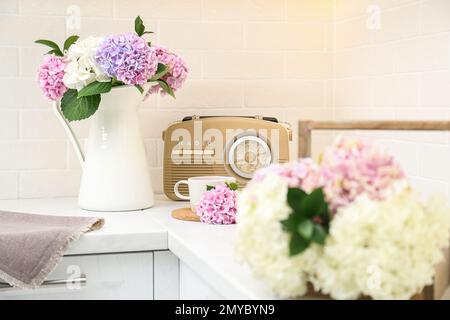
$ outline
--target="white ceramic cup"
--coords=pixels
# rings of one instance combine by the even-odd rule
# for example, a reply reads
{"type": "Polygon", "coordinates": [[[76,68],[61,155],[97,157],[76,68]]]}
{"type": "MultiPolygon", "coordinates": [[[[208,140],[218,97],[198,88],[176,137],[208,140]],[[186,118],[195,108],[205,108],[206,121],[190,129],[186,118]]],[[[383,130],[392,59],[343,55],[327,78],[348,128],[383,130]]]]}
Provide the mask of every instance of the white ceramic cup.
{"type": "Polygon", "coordinates": [[[196,210],[196,206],[202,195],[206,191],[208,185],[213,186],[227,182],[229,183],[237,181],[234,177],[222,176],[199,176],[195,177],[192,177],[187,180],[181,180],[177,182],[174,186],[174,191],[175,195],[181,199],[186,200],[190,200],[191,209],[194,213],[196,210]],[[189,196],[182,195],[177,188],[182,184],[188,184],[189,196]]]}

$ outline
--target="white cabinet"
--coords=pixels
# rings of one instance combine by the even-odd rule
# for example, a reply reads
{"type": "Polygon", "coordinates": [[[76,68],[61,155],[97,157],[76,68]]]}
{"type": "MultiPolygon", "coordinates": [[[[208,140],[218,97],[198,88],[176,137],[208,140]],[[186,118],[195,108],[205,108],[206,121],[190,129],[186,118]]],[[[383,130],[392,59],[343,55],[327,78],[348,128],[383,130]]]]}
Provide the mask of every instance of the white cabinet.
{"type": "Polygon", "coordinates": [[[197,271],[190,268],[169,251],[159,251],[128,253],[100,254],[65,256],[40,288],[32,290],[25,290],[13,288],[0,288],[0,300],[18,299],[70,300],[83,299],[172,299],[207,300],[222,299],[221,295],[206,282],[197,271]]]}
{"type": "Polygon", "coordinates": [[[179,277],[180,273],[179,264],[179,259],[173,254],[169,251],[154,251],[154,300],[179,299],[179,277]]]}
{"type": "Polygon", "coordinates": [[[198,275],[198,273],[182,262],[180,262],[180,299],[187,300],[222,300],[223,298],[220,294],[213,289],[209,284],[198,275]]]}
{"type": "Polygon", "coordinates": [[[23,290],[12,288],[6,288],[0,289],[0,300],[5,299],[150,299],[157,298],[178,299],[178,261],[168,250],[160,252],[148,252],[65,256],[54,271],[50,274],[43,286],[34,290],[23,290]],[[167,270],[165,277],[158,276],[154,284],[154,268],[160,276],[167,270]]]}

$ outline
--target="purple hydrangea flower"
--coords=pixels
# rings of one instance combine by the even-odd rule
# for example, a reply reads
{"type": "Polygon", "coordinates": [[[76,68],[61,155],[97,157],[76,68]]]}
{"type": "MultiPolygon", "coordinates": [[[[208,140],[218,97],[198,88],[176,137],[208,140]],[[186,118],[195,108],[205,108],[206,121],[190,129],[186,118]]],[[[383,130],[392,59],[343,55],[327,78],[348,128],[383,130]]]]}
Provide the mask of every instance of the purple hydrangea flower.
{"type": "MultiPolygon", "coordinates": [[[[182,58],[175,54],[169,51],[164,47],[156,45],[152,47],[156,54],[159,63],[166,65],[170,69],[161,79],[167,82],[167,83],[173,91],[175,91],[180,88],[186,79],[189,71],[185,62],[182,58]]],[[[159,93],[164,94],[164,92],[159,85],[154,85],[147,91],[146,98],[151,94],[155,93],[159,93]]]]}
{"type": "Polygon", "coordinates": [[[154,50],[151,49],[143,38],[131,33],[123,34],[113,35],[106,38],[101,44],[96,55],[96,61],[107,75],[111,77],[115,77],[126,84],[131,85],[141,85],[146,83],[148,79],[152,77],[156,72],[158,63],[158,59],[154,50]]]}

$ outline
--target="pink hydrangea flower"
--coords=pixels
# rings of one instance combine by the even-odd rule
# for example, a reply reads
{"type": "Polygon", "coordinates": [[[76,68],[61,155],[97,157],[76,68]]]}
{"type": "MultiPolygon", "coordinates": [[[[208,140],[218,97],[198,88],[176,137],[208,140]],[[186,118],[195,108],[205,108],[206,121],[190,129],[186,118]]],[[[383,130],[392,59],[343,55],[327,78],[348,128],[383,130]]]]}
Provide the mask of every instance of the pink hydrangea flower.
{"type": "Polygon", "coordinates": [[[325,192],[331,208],[334,213],[337,208],[346,205],[354,201],[356,197],[364,192],[368,194],[373,200],[381,200],[385,198],[387,188],[397,181],[404,178],[405,174],[401,168],[395,161],[393,156],[362,140],[354,138],[343,137],[336,140],[333,146],[325,151],[323,158],[322,166],[326,181],[325,192]]]}
{"type": "Polygon", "coordinates": [[[63,82],[64,70],[67,64],[63,59],[64,58],[53,55],[49,55],[44,58],[44,63],[39,67],[37,75],[37,79],[41,88],[44,92],[45,96],[51,100],[57,100],[61,99],[64,94],[67,90],[67,88],[63,82]]]}
{"type": "Polygon", "coordinates": [[[212,224],[234,224],[236,220],[236,213],[237,209],[236,200],[236,192],[231,190],[224,184],[218,184],[215,188],[205,192],[202,196],[196,207],[196,212],[202,222],[212,224]]]}
{"type": "MultiPolygon", "coordinates": [[[[180,88],[186,79],[188,74],[188,69],[186,64],[182,58],[175,54],[169,51],[164,47],[156,45],[151,47],[154,51],[158,60],[158,63],[161,63],[167,66],[169,70],[161,79],[167,82],[167,83],[173,91],[175,91],[180,88]]],[[[159,93],[163,94],[165,93],[162,89],[159,84],[151,86],[146,95],[146,99],[150,94],[159,93]]]]}
{"type": "Polygon", "coordinates": [[[260,181],[270,174],[275,174],[282,177],[288,182],[289,187],[293,188],[296,187],[301,189],[308,193],[312,192],[313,190],[322,186],[325,184],[323,172],[320,167],[310,158],[299,159],[299,162],[284,164],[273,164],[265,168],[258,170],[254,175],[252,181],[260,181]]]}

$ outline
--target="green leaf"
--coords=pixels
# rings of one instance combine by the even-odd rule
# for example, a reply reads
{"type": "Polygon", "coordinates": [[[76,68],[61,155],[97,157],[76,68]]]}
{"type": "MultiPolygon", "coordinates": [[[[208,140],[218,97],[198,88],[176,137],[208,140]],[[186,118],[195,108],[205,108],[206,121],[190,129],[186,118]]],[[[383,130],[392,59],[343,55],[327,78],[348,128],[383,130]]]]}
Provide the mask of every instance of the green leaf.
{"type": "Polygon", "coordinates": [[[144,92],[144,90],[142,86],[140,85],[135,85],[135,86],[140,93],[143,94],[144,92]]]}
{"type": "Polygon", "coordinates": [[[214,187],[216,186],[208,185],[207,185],[206,188],[207,191],[209,191],[216,188],[214,187]]]}
{"type": "Polygon", "coordinates": [[[115,86],[119,86],[124,85],[124,83],[118,80],[116,79],[118,78],[112,77],[111,82],[113,87],[115,86]]]}
{"type": "Polygon", "coordinates": [[[71,35],[73,36],[69,36],[65,41],[63,46],[64,50],[68,50],[71,45],[76,42],[79,38],[79,36],[77,35],[71,35]]]}
{"type": "Polygon", "coordinates": [[[149,81],[155,81],[163,77],[169,70],[169,69],[166,65],[159,63],[158,64],[157,70],[156,72],[151,78],[149,81]]]}
{"type": "Polygon", "coordinates": [[[157,80],[158,83],[165,92],[174,98],[175,98],[175,95],[172,89],[167,83],[166,81],[162,80],[157,80]]]}
{"type": "Polygon", "coordinates": [[[321,206],[319,210],[318,211],[317,215],[321,217],[322,221],[327,224],[328,224],[331,218],[330,215],[329,207],[327,202],[325,201],[324,201],[321,206]]]}
{"type": "Polygon", "coordinates": [[[61,101],[61,109],[63,114],[68,121],[75,121],[84,119],[89,117],[96,112],[100,103],[101,97],[99,94],[90,96],[84,96],[80,98],[77,98],[78,92],[74,89],[69,89],[64,95],[61,101]]]}
{"type": "Polygon", "coordinates": [[[231,183],[226,183],[227,187],[231,190],[234,191],[238,189],[238,184],[234,182],[229,182],[231,183]]]}
{"type": "Polygon", "coordinates": [[[141,16],[137,16],[135,19],[135,31],[138,36],[142,36],[143,35],[145,31],[145,27],[141,18],[139,17],[141,16]]]}
{"type": "Polygon", "coordinates": [[[306,193],[302,190],[298,188],[289,188],[288,190],[287,197],[287,201],[289,205],[294,211],[295,212],[300,212],[301,210],[301,204],[303,200],[306,196],[306,193]]]}
{"type": "Polygon", "coordinates": [[[301,209],[300,209],[304,215],[308,217],[312,217],[318,214],[324,202],[324,196],[323,192],[321,188],[317,188],[309,194],[304,198],[301,204],[301,209]]]}
{"type": "Polygon", "coordinates": [[[58,56],[63,56],[63,54],[61,50],[58,45],[54,42],[50,40],[42,39],[34,41],[35,43],[44,45],[49,47],[53,49],[54,51],[53,53],[58,56]]]}
{"type": "Polygon", "coordinates": [[[290,250],[292,256],[301,252],[313,242],[323,245],[328,234],[330,217],[328,206],[322,189],[319,188],[307,195],[303,190],[296,188],[288,188],[287,201],[292,210],[287,219],[280,221],[283,230],[291,235],[290,250]]]}
{"type": "Polygon", "coordinates": [[[36,43],[48,46],[54,49],[59,49],[59,46],[54,42],[50,40],[42,39],[38,39],[40,40],[33,41],[36,43]]]}
{"type": "Polygon", "coordinates": [[[297,231],[298,226],[303,219],[303,218],[298,214],[293,213],[289,215],[287,219],[281,221],[282,226],[284,230],[292,233],[296,233],[297,231]]]}
{"type": "Polygon", "coordinates": [[[112,85],[111,81],[107,82],[100,82],[96,81],[89,84],[83,88],[78,92],[78,98],[100,94],[109,92],[111,90],[112,86],[112,85]]]}
{"type": "Polygon", "coordinates": [[[291,237],[289,245],[289,250],[290,256],[293,256],[298,254],[306,250],[310,243],[310,242],[299,235],[294,233],[291,237]]]}
{"type": "Polygon", "coordinates": [[[143,34],[152,34],[155,32],[151,31],[147,31],[143,32],[143,34]]]}
{"type": "Polygon", "coordinates": [[[53,49],[51,50],[46,53],[45,52],[45,56],[47,54],[52,54],[59,55],[59,52],[57,50],[53,49]]]}
{"type": "Polygon", "coordinates": [[[325,244],[325,240],[327,236],[327,232],[322,225],[318,224],[314,224],[314,230],[311,239],[314,242],[318,244],[323,245],[325,244]]]}
{"type": "Polygon", "coordinates": [[[298,233],[304,238],[306,239],[310,239],[313,234],[314,230],[314,223],[310,220],[304,220],[298,225],[297,229],[298,233]]]}

